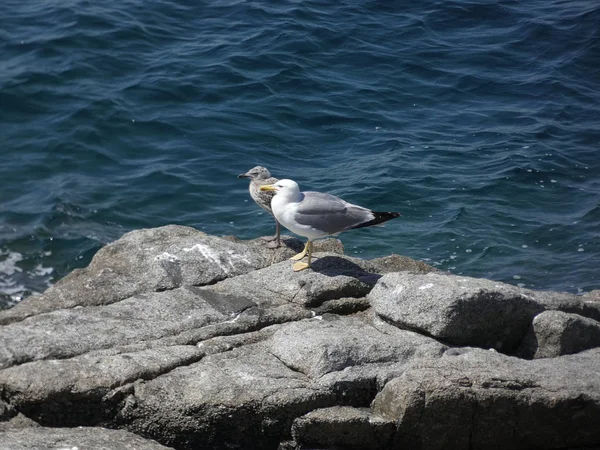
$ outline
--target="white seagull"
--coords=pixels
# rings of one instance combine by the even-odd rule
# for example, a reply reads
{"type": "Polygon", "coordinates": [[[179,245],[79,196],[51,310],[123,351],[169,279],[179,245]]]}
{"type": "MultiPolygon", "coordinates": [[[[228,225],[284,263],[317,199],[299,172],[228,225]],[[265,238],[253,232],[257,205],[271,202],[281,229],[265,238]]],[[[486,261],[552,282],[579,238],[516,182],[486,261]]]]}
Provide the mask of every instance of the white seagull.
{"type": "Polygon", "coordinates": [[[303,251],[291,258],[297,262],[292,266],[295,272],[311,267],[312,241],[330,235],[353,229],[379,224],[400,216],[398,212],[375,212],[360,206],[349,203],[338,197],[329,194],[317,192],[301,192],[298,184],[294,180],[284,179],[271,184],[267,184],[260,186],[259,190],[276,193],[271,202],[272,212],[278,222],[292,232],[308,239],[303,251]],[[307,264],[299,261],[308,254],[307,264]]]}

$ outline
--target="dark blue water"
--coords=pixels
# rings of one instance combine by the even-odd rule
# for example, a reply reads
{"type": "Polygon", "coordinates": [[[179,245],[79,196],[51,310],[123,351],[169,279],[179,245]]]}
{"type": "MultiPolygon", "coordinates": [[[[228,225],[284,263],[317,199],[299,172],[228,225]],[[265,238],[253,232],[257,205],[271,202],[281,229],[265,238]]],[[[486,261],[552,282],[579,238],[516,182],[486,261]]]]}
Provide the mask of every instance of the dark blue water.
{"type": "Polygon", "coordinates": [[[372,1],[146,1],[96,2],[79,0],[31,2],[4,0],[0,8],[0,307],[42,290],[77,267],[85,266],[100,247],[132,229],[178,223],[212,233],[250,238],[273,233],[272,220],[249,200],[246,182],[235,177],[258,163],[269,167],[275,176],[294,179],[306,190],[322,190],[374,209],[402,211],[403,216],[381,228],[358,230],[341,235],[348,254],[371,258],[397,252],[457,273],[480,276],[534,288],[585,292],[600,287],[600,3],[573,0],[376,2],[372,1]]]}

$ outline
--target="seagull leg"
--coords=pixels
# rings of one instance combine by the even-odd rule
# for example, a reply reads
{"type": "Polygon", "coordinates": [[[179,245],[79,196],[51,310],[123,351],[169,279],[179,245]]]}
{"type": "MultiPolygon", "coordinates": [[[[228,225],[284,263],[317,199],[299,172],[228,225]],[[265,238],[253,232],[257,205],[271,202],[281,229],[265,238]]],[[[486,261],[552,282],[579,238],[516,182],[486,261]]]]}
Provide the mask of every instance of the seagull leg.
{"type": "Polygon", "coordinates": [[[312,247],[312,242],[308,241],[306,245],[305,250],[308,248],[308,259],[307,263],[301,262],[297,262],[293,264],[293,270],[297,272],[311,267],[312,247]]]}
{"type": "Polygon", "coordinates": [[[269,241],[266,246],[268,248],[276,248],[280,247],[281,244],[280,239],[280,225],[278,221],[276,219],[276,233],[275,237],[272,237],[267,240],[269,241]]]}
{"type": "Polygon", "coordinates": [[[307,241],[307,242],[302,252],[301,252],[294,256],[290,258],[291,260],[298,261],[305,257],[306,256],[308,249],[310,241],[307,241]]]}

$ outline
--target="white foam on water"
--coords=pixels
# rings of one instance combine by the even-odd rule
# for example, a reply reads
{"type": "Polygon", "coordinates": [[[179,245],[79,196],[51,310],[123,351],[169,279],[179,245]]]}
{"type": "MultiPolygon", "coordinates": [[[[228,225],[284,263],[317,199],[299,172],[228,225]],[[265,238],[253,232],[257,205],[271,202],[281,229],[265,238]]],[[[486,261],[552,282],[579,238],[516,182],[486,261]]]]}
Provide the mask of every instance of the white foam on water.
{"type": "Polygon", "coordinates": [[[50,275],[53,273],[54,269],[50,267],[44,267],[40,264],[37,264],[33,271],[29,272],[27,272],[35,276],[41,277],[45,276],[50,275]]]}
{"type": "Polygon", "coordinates": [[[21,300],[25,291],[25,286],[21,284],[14,278],[15,274],[20,274],[23,270],[17,266],[18,262],[24,260],[21,253],[4,251],[0,250],[0,293],[4,296],[8,297],[9,305],[12,306],[21,300]]]}
{"type": "Polygon", "coordinates": [[[0,276],[4,275],[9,276],[13,275],[17,272],[22,272],[22,269],[16,265],[16,263],[23,260],[22,254],[17,252],[8,252],[0,251],[0,276]],[[6,258],[2,257],[6,256],[6,258]]]}
{"type": "Polygon", "coordinates": [[[46,288],[51,286],[51,276],[54,271],[53,267],[45,267],[39,262],[32,270],[26,270],[19,264],[26,259],[21,253],[0,249],[0,297],[6,307],[6,301],[9,306],[13,306],[27,296],[38,294],[46,288]],[[32,285],[37,287],[35,288],[29,287],[32,285]]]}

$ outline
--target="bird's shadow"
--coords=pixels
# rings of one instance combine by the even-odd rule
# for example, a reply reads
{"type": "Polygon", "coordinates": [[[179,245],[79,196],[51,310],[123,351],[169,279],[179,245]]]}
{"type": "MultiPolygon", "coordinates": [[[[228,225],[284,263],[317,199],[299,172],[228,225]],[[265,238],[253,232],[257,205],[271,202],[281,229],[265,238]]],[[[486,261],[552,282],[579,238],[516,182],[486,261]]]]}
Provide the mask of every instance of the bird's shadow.
{"type": "Polygon", "coordinates": [[[367,271],[361,266],[341,257],[335,256],[326,256],[322,257],[312,257],[314,258],[311,264],[311,269],[316,272],[326,276],[333,277],[342,275],[345,276],[349,276],[358,279],[359,281],[374,285],[382,276],[381,274],[367,271]]]}
{"type": "Polygon", "coordinates": [[[304,243],[298,239],[290,237],[284,236],[282,236],[281,241],[281,245],[282,247],[286,247],[298,253],[303,250],[304,246],[304,243]]]}

